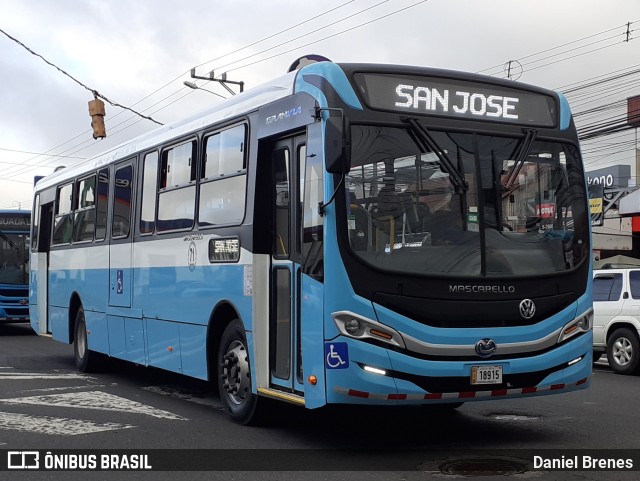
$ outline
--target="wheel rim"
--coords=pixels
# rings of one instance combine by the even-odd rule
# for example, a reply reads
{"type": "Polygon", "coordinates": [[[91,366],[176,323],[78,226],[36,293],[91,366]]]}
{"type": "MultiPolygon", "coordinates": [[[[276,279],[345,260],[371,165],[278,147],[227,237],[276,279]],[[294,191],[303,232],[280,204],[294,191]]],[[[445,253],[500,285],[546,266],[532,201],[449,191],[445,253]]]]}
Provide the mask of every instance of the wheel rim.
{"type": "Polygon", "coordinates": [[[618,338],[615,342],[613,346],[613,357],[616,364],[620,366],[624,366],[628,365],[631,361],[633,356],[633,348],[631,342],[626,338],[618,338]]]}
{"type": "Polygon", "coordinates": [[[239,341],[235,341],[230,344],[224,357],[222,373],[223,386],[229,399],[236,405],[242,404],[245,400],[250,391],[250,375],[248,358],[245,346],[239,341]]]}
{"type": "Polygon", "coordinates": [[[86,332],[82,323],[80,323],[77,328],[77,339],[76,339],[78,358],[85,358],[87,340],[86,342],[86,332]]]}

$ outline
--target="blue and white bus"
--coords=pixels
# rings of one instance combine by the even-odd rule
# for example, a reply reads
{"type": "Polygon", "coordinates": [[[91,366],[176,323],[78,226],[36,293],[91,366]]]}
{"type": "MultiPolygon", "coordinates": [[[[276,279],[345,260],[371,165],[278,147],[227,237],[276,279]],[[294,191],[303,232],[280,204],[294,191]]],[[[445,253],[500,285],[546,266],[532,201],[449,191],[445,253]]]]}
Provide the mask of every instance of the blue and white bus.
{"type": "Polygon", "coordinates": [[[0,323],[20,323],[29,321],[28,287],[29,281],[29,257],[30,211],[18,210],[0,210],[0,323]]]}
{"type": "Polygon", "coordinates": [[[109,356],[217,382],[224,407],[237,422],[252,423],[265,411],[265,397],[314,408],[332,403],[394,405],[435,403],[457,408],[462,402],[550,394],[585,388],[590,384],[592,357],[592,322],[590,232],[585,176],[572,115],[563,95],[528,85],[471,74],[417,67],[324,62],[312,63],[182,121],[159,128],[96,157],[38,181],[33,203],[31,321],[35,331],[74,345],[77,368],[91,370],[109,356]]]}

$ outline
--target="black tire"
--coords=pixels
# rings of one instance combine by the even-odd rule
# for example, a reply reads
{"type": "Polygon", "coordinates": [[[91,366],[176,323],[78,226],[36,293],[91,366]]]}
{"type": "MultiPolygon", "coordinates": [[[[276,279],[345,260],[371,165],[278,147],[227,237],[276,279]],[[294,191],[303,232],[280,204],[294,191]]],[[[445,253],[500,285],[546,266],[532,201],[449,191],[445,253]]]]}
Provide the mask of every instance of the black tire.
{"type": "Polygon", "coordinates": [[[623,327],[615,330],[607,341],[607,348],[606,352],[609,365],[614,372],[627,375],[636,373],[640,362],[640,342],[635,331],[627,327],[623,327]]]}
{"type": "Polygon", "coordinates": [[[259,399],[257,395],[252,393],[252,386],[250,370],[250,361],[246,338],[243,326],[239,319],[235,319],[224,330],[219,346],[217,364],[217,376],[220,398],[225,410],[234,421],[240,424],[247,425],[259,424],[263,419],[265,399],[259,399]]]}
{"type": "Polygon", "coordinates": [[[83,308],[80,307],[76,315],[74,331],[74,352],[75,364],[78,370],[82,372],[94,372],[100,369],[103,364],[104,357],[93,351],[89,350],[88,345],[87,333],[85,317],[83,308]]]}

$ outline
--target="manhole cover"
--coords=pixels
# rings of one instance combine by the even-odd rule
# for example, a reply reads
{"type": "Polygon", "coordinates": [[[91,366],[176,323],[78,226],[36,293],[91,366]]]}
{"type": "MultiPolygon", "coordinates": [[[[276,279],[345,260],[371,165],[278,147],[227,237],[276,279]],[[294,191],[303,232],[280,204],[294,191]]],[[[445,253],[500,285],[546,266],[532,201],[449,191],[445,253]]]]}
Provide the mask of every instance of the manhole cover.
{"type": "Polygon", "coordinates": [[[518,460],[494,457],[478,457],[476,458],[470,458],[449,460],[443,463],[439,467],[441,473],[450,475],[479,476],[512,475],[526,472],[527,468],[526,462],[518,460]]]}

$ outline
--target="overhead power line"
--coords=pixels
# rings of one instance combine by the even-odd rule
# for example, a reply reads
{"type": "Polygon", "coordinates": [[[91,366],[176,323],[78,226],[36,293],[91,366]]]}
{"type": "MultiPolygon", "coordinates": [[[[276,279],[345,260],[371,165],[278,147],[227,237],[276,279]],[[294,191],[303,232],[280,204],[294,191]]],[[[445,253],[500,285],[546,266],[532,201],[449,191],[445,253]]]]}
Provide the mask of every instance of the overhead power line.
{"type": "Polygon", "coordinates": [[[19,150],[4,148],[0,147],[0,150],[10,152],[40,156],[43,155],[48,155],[53,157],[68,158],[83,160],[85,159],[85,157],[81,157],[75,156],[65,155],[47,154],[27,151],[19,150]]]}
{"type": "Polygon", "coordinates": [[[49,65],[53,67],[79,85],[92,93],[96,97],[98,97],[104,100],[113,106],[127,110],[147,120],[149,120],[159,125],[163,125],[162,123],[148,116],[146,116],[128,107],[113,101],[101,94],[96,90],[89,87],[74,77],[70,74],[27,46],[22,42],[9,34],[0,28],[0,32],[13,41],[25,49],[33,55],[39,58],[49,65]]]}

